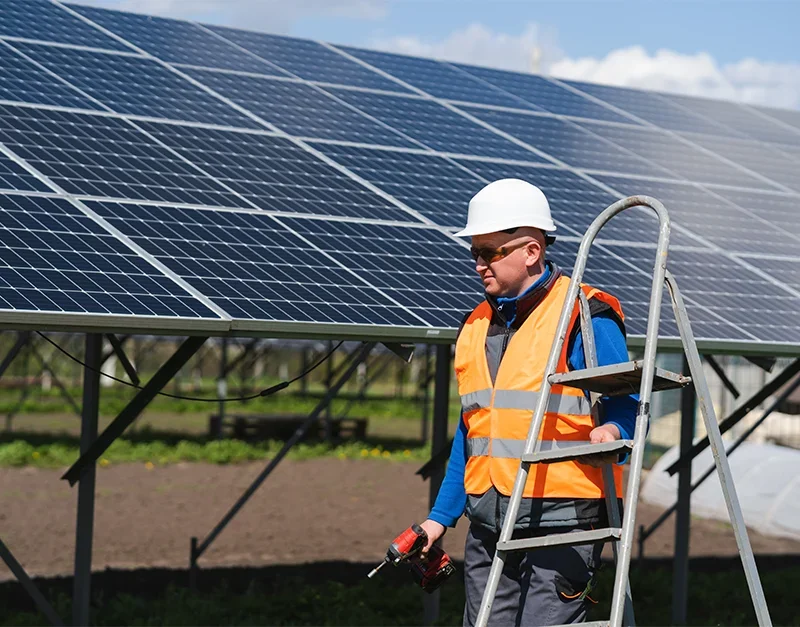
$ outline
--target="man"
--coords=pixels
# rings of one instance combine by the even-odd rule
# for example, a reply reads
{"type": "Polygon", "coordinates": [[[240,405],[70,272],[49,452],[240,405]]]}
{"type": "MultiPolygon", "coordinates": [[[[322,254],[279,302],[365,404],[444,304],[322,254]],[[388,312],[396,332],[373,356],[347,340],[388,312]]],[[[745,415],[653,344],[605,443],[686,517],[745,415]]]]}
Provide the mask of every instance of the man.
{"type": "MultiPolygon", "coordinates": [[[[463,413],[454,440],[446,475],[429,518],[422,524],[429,536],[428,548],[466,512],[470,522],[466,544],[464,569],[466,596],[464,625],[473,625],[476,619],[522,452],[570,278],[546,257],[546,248],[556,240],[549,233],[556,230],[547,199],[540,189],[519,179],[501,179],[486,186],[470,201],[466,228],[456,235],[471,237],[473,257],[485,290],[485,300],[463,320],[456,344],[455,367],[463,413]]],[[[598,544],[509,553],[489,620],[490,625],[552,625],[584,621],[602,546],[598,544]]],[[[617,492],[621,496],[621,461],[615,456],[594,456],[583,461],[531,466],[513,538],[584,530],[608,524],[600,466],[613,461],[617,492]]],[[[601,399],[601,425],[593,427],[588,397],[579,390],[555,386],[543,427],[543,449],[549,440],[580,440],[598,443],[633,437],[637,395],[601,399]]],[[[616,298],[585,285],[583,289],[589,298],[598,364],[603,365],[628,361],[622,310],[616,298]]],[[[560,361],[559,372],[586,367],[577,307],[560,361]]]]}

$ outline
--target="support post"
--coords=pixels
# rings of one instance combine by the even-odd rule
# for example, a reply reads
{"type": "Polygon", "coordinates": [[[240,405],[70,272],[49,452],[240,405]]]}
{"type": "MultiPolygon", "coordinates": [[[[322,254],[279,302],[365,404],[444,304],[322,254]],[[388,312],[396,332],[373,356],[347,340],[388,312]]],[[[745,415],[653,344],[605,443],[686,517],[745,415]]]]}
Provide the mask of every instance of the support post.
{"type": "Polygon", "coordinates": [[[348,358],[349,365],[337,379],[309,416],[296,430],[292,436],[258,476],[230,509],[202,543],[198,545],[196,537],[191,539],[190,562],[190,584],[196,584],[197,561],[240,510],[295,444],[302,439],[313,424],[319,419],[323,412],[341,388],[351,377],[360,363],[364,360],[375,346],[375,342],[364,342],[352,358],[348,358]]]}
{"type": "Polygon", "coordinates": [[[17,333],[17,340],[0,364],[0,378],[4,375],[6,371],[13,361],[28,342],[30,338],[30,332],[25,331],[17,333]]]}
{"type": "MultiPolygon", "coordinates": [[[[76,476],[79,481],[73,587],[73,624],[77,626],[89,625],[90,615],[91,583],[91,568],[95,495],[96,470],[96,458],[81,466],[76,476]]],[[[87,334],[86,338],[84,379],[82,421],[80,441],[81,454],[85,455],[97,438],[100,387],[99,372],[102,349],[102,336],[98,334],[87,334]]]]}
{"type": "Polygon", "coordinates": [[[72,485],[77,482],[84,468],[94,464],[100,456],[125,430],[139,415],[154,397],[158,394],[174,375],[199,349],[208,338],[202,337],[188,337],[173,355],[156,373],[103,432],[68,470],[62,477],[72,485]]]}
{"type": "MultiPolygon", "coordinates": [[[[432,437],[432,450],[434,455],[448,444],[448,422],[451,369],[451,344],[441,344],[436,346],[435,380],[432,437]]],[[[438,620],[440,611],[440,589],[430,594],[425,593],[423,600],[423,624],[431,625],[438,620]]],[[[444,478],[445,472],[444,466],[440,466],[430,475],[429,496],[429,507],[433,506],[444,478]]]]}
{"type": "MultiPolygon", "coordinates": [[[[676,515],[673,569],[672,625],[686,625],[687,616],[689,563],[689,549],[691,498],[691,460],[687,466],[681,467],[678,479],[678,497],[676,515]]],[[[695,429],[696,401],[694,385],[693,383],[681,389],[680,455],[684,454],[691,448],[695,429]]],[[[683,374],[689,372],[689,363],[684,355],[682,369],[683,374]]]]}
{"type": "Polygon", "coordinates": [[[431,345],[426,345],[424,354],[425,360],[422,377],[422,404],[421,439],[423,446],[428,442],[429,424],[430,385],[430,379],[431,345]]]}
{"type": "Polygon", "coordinates": [[[228,347],[228,339],[223,337],[220,347],[220,373],[217,382],[217,395],[220,400],[218,406],[217,426],[216,430],[217,438],[221,437],[225,413],[225,401],[221,399],[227,398],[227,375],[228,369],[227,365],[228,347]]]}

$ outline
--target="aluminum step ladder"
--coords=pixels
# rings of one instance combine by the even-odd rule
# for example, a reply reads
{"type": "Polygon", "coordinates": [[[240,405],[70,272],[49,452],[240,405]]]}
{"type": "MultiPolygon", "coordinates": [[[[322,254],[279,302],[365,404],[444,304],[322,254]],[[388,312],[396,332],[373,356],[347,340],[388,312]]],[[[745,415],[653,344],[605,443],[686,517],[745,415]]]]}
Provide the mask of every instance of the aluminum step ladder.
{"type": "Polygon", "coordinates": [[[486,627],[507,553],[514,551],[528,551],[543,547],[568,546],[611,541],[616,566],[610,619],[583,624],[616,627],[635,624],[628,576],[634,536],[636,512],[652,391],[680,388],[693,381],[710,443],[759,625],[771,625],[770,618],[701,362],[682,296],[674,278],[666,268],[671,220],[662,202],[647,196],[631,196],[609,206],[590,225],[581,242],[540,391],[484,593],[476,623],[477,627],[486,627]],[[644,355],[642,359],[598,368],[588,302],[580,286],[591,246],[601,228],[614,216],[632,207],[648,207],[656,213],[659,221],[659,235],[650,297],[644,355]],[[576,460],[586,456],[611,452],[630,453],[630,468],[625,499],[624,515],[621,521],[611,464],[603,464],[603,478],[610,527],[534,538],[511,539],[530,465],[576,460]],[[640,393],[634,439],[600,444],[588,444],[541,450],[540,435],[553,384],[589,391],[593,419],[597,425],[597,401],[603,396],[640,393]],[[655,364],[663,287],[667,285],[684,351],[689,365],[691,378],[657,368],[655,364]],[[556,370],[575,306],[580,308],[580,321],[586,357],[586,369],[557,375],[556,370]]]}

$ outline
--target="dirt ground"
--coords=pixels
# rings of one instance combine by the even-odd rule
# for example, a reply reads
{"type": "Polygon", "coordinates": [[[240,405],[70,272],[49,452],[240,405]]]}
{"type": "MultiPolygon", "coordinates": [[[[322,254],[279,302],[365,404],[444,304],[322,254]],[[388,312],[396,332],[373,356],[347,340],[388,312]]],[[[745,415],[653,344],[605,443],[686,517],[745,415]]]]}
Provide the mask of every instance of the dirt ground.
{"type": "MultiPolygon", "coordinates": [[[[319,459],[307,461],[283,461],[199,561],[203,567],[256,566],[332,561],[371,563],[380,561],[390,540],[411,522],[422,520],[428,509],[428,484],[414,474],[420,464],[373,460],[355,461],[319,459]]],[[[98,469],[93,569],[185,568],[188,564],[191,535],[203,540],[264,466],[263,462],[226,466],[187,463],[149,469],[144,464],[122,464],[98,469]]],[[[77,489],[60,479],[62,469],[0,469],[0,537],[32,576],[70,575],[73,567],[77,489]]],[[[693,556],[736,556],[737,550],[730,526],[721,522],[693,519],[690,550],[693,556]]],[[[800,543],[750,534],[756,554],[800,554],[800,543]]],[[[674,530],[670,521],[646,543],[647,557],[669,556],[672,552],[674,530]]],[[[444,547],[457,559],[461,559],[467,523],[463,518],[455,530],[448,531],[444,547]]],[[[647,524],[658,516],[659,509],[641,503],[637,522],[647,524]]],[[[13,577],[4,564],[0,563],[0,581],[13,577]]]]}

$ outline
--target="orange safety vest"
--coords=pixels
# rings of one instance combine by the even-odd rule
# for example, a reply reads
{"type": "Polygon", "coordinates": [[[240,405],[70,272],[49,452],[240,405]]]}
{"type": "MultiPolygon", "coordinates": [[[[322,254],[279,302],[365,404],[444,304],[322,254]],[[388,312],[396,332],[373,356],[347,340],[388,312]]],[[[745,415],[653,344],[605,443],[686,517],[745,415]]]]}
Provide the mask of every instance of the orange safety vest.
{"type": "MultiPolygon", "coordinates": [[[[561,276],[555,282],[548,294],[531,313],[512,337],[503,356],[493,386],[486,357],[485,344],[493,312],[487,300],[478,305],[466,321],[456,343],[455,367],[464,420],[467,426],[467,461],[464,480],[467,494],[482,495],[492,487],[507,497],[511,494],[541,386],[551,347],[555,339],[556,329],[570,281],[569,277],[561,276]]],[[[571,461],[531,465],[523,496],[527,498],[560,498],[595,499],[604,497],[601,469],[571,461]]],[[[554,385],[540,435],[542,451],[558,445],[553,442],[567,441],[588,443],[593,424],[590,404],[582,390],[554,385]]],[[[581,285],[588,299],[599,299],[606,303],[624,320],[620,303],[616,298],[589,286],[581,285]]],[[[568,341],[565,341],[559,360],[557,373],[567,372],[568,341]]],[[[617,494],[622,494],[622,467],[613,465],[617,494]]],[[[573,310],[569,330],[577,323],[579,309],[577,305],[573,310]]]]}

